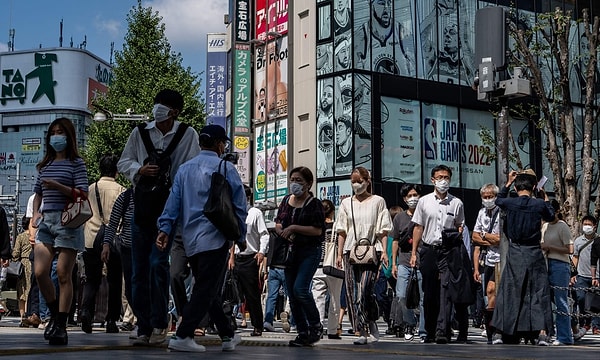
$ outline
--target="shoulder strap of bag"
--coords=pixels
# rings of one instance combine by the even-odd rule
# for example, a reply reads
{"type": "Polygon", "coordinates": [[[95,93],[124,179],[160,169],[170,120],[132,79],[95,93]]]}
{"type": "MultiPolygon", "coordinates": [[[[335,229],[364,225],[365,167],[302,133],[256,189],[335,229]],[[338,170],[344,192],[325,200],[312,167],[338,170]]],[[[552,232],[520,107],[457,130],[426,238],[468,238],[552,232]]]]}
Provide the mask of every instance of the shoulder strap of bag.
{"type": "Polygon", "coordinates": [[[104,220],[103,211],[101,203],[101,201],[99,193],[98,182],[95,183],[95,188],[96,200],[100,215],[102,223],[104,224],[104,220]]]}
{"type": "Polygon", "coordinates": [[[178,129],[177,130],[173,138],[163,153],[164,156],[170,156],[174,151],[176,147],[180,142],[184,135],[189,125],[184,123],[179,123],[178,129]]]}
{"type": "Polygon", "coordinates": [[[579,251],[580,252],[582,251],[589,245],[597,238],[599,237],[594,237],[593,239],[589,240],[588,241],[579,251]]]}
{"type": "Polygon", "coordinates": [[[353,207],[353,201],[354,197],[353,195],[350,199],[351,205],[351,210],[353,226],[353,229],[355,237],[355,242],[357,245],[359,240],[357,236],[355,223],[353,207]]]}
{"type": "Polygon", "coordinates": [[[139,125],[138,124],[138,129],[148,155],[149,154],[152,153],[155,149],[155,148],[152,142],[149,134],[149,130],[145,127],[148,125],[144,123],[139,125]]]}
{"type": "Polygon", "coordinates": [[[501,210],[497,207],[496,207],[492,215],[491,221],[487,232],[491,234],[493,231],[494,225],[496,221],[500,211],[501,210]]]}
{"type": "Polygon", "coordinates": [[[224,170],[222,174],[226,179],[227,177],[227,164],[226,164],[224,159],[222,159],[219,164],[217,172],[221,173],[221,166],[223,165],[224,170]]]}
{"type": "Polygon", "coordinates": [[[120,214],[119,221],[119,232],[122,230],[123,226],[123,221],[131,200],[131,195],[133,191],[130,187],[129,189],[128,189],[124,192],[123,203],[120,214]]]}

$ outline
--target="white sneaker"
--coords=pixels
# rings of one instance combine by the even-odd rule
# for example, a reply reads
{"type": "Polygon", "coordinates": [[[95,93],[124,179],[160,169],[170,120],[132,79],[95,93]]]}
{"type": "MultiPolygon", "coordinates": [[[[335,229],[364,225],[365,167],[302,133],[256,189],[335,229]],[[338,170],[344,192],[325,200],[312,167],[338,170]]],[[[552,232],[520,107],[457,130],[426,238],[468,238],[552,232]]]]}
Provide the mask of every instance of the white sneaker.
{"type": "Polygon", "coordinates": [[[539,335],[538,340],[538,341],[537,345],[542,346],[549,346],[549,340],[548,336],[544,335],[539,335]]]}
{"type": "Polygon", "coordinates": [[[404,337],[406,341],[412,341],[414,338],[414,333],[405,333],[404,337]]]}
{"type": "Polygon", "coordinates": [[[177,337],[170,339],[168,346],[168,350],[187,352],[205,352],[206,348],[202,345],[196,343],[193,338],[189,337],[184,338],[177,337]]]}
{"type": "Polygon", "coordinates": [[[222,340],[222,351],[234,351],[237,344],[241,343],[241,335],[237,333],[235,333],[233,338],[225,337],[222,340]]]}
{"type": "Polygon", "coordinates": [[[132,345],[137,346],[147,346],[149,343],[149,337],[146,335],[139,335],[141,336],[136,336],[135,339],[133,339],[132,345]]]}
{"type": "Polygon", "coordinates": [[[494,345],[503,344],[502,336],[499,334],[494,334],[493,337],[492,344],[494,345]]]}
{"type": "Polygon", "coordinates": [[[276,330],[272,324],[265,321],[263,325],[264,331],[275,332],[276,330]]]}
{"type": "Polygon", "coordinates": [[[287,333],[289,333],[291,328],[289,321],[289,317],[287,312],[282,312],[280,315],[281,323],[282,321],[282,326],[283,330],[287,333]]]}
{"type": "Polygon", "coordinates": [[[481,336],[485,338],[487,338],[487,330],[484,329],[482,332],[481,336]]]}
{"type": "Polygon", "coordinates": [[[155,328],[152,333],[149,339],[149,344],[154,345],[162,344],[166,339],[167,333],[167,329],[161,329],[155,328]]]}
{"type": "Polygon", "coordinates": [[[379,341],[379,338],[373,335],[369,335],[368,340],[367,338],[367,343],[375,343],[379,341]]]}
{"type": "Polygon", "coordinates": [[[366,345],[367,343],[367,338],[364,336],[360,336],[360,337],[356,339],[353,343],[356,345],[366,345]]]}

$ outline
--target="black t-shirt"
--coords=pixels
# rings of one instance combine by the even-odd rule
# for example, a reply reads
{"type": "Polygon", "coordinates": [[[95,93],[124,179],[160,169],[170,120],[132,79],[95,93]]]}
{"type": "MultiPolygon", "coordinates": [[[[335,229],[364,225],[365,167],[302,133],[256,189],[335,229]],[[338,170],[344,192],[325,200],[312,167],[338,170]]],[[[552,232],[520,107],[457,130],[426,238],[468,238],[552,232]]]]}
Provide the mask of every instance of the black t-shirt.
{"type": "Polygon", "coordinates": [[[412,249],[412,238],[413,230],[415,225],[412,221],[412,216],[405,211],[395,215],[393,222],[393,229],[391,235],[394,241],[398,241],[400,253],[398,256],[398,264],[401,265],[409,266],[412,249]]]}

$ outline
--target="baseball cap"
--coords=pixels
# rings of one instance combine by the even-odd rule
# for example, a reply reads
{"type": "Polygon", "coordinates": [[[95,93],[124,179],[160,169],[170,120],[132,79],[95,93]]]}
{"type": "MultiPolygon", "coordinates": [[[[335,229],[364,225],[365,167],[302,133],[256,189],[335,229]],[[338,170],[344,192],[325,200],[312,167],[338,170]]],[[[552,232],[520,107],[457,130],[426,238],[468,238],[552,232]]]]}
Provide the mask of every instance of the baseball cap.
{"type": "Polygon", "coordinates": [[[203,135],[208,136],[215,139],[223,139],[229,141],[231,141],[229,137],[227,135],[224,128],[219,125],[212,124],[204,126],[201,130],[200,134],[201,136],[203,135]]]}

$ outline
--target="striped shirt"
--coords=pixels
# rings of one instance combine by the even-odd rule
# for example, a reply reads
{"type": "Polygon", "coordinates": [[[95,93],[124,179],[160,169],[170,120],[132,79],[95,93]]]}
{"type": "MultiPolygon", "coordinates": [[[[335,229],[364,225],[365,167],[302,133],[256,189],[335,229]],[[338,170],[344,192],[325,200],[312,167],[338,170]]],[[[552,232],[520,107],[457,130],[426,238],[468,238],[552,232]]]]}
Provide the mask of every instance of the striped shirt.
{"type": "Polygon", "coordinates": [[[47,179],[52,179],[63,185],[81,190],[88,193],[88,185],[87,172],[85,164],[81,158],[77,158],[73,161],[68,159],[60,160],[53,160],[39,171],[36,183],[34,187],[34,192],[42,196],[43,202],[40,212],[58,210],[62,211],[67,203],[72,200],[56,189],[43,188],[42,184],[42,180],[47,179]]]}
{"type": "Polygon", "coordinates": [[[112,209],[109,222],[105,229],[105,231],[103,243],[107,243],[112,244],[120,227],[121,229],[119,237],[121,242],[119,245],[131,248],[131,224],[134,210],[133,191],[128,189],[117,197],[112,209]],[[126,196],[129,196],[129,200],[128,204],[125,204],[126,196]],[[126,208],[125,212],[122,211],[126,208]]]}

